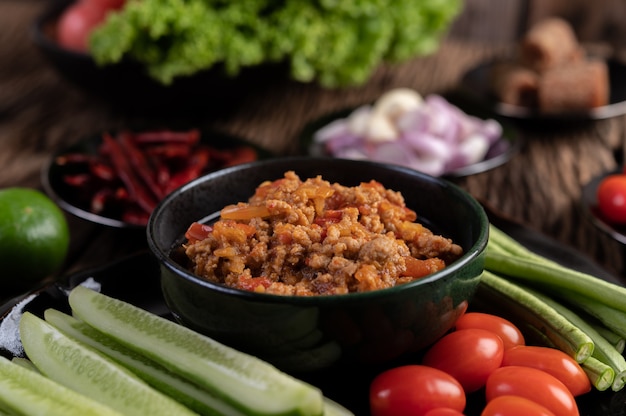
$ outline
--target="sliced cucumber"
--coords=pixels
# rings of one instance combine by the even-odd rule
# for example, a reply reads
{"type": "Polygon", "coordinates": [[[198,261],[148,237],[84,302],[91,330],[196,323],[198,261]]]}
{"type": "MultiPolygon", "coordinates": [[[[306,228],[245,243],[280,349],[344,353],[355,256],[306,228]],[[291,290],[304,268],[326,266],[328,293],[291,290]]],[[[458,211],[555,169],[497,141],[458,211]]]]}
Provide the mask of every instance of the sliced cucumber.
{"type": "Polygon", "coordinates": [[[84,287],[78,286],[70,292],[69,302],[75,316],[130,348],[150,358],[204,388],[213,392],[219,397],[250,415],[277,415],[318,416],[323,414],[323,396],[320,390],[281,371],[264,361],[236,350],[171,321],[148,312],[135,306],[84,287]]]}
{"type": "Polygon", "coordinates": [[[122,416],[118,412],[94,400],[80,394],[56,382],[37,372],[24,367],[0,356],[0,409],[7,414],[28,415],[71,416],[122,416]]]}
{"type": "Polygon", "coordinates": [[[17,414],[10,411],[11,410],[3,409],[2,407],[2,403],[0,403],[0,416],[16,416],[17,414]]]}
{"type": "Polygon", "coordinates": [[[354,416],[354,413],[353,413],[338,403],[328,398],[324,398],[324,416],[354,416]]]}
{"type": "Polygon", "coordinates": [[[109,406],[123,414],[141,416],[148,415],[179,416],[196,414],[174,400],[152,388],[125,368],[85,345],[64,335],[56,328],[31,313],[25,312],[20,321],[20,336],[27,356],[44,375],[82,394],[109,406]]]}
{"type": "Polygon", "coordinates": [[[21,357],[14,357],[10,360],[14,363],[28,369],[39,372],[39,371],[35,365],[29,359],[21,357]]]}
{"type": "Polygon", "coordinates": [[[44,319],[65,334],[99,351],[130,370],[156,389],[164,393],[202,415],[218,416],[222,415],[237,416],[244,416],[244,414],[236,410],[213,395],[171,372],[159,364],[138,353],[129,349],[118,342],[87,324],[69,315],[54,309],[49,309],[44,312],[44,319]]]}

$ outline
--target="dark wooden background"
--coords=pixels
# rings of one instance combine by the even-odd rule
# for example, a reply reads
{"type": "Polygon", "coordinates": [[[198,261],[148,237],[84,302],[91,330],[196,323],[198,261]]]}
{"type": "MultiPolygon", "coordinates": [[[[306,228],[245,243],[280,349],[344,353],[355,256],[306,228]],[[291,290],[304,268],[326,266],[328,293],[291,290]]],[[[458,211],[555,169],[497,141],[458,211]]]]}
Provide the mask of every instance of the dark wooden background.
{"type": "Polygon", "coordinates": [[[626,47],[626,2],[622,0],[465,0],[464,11],[452,27],[451,36],[474,39],[478,41],[499,42],[508,42],[518,39],[530,25],[548,16],[560,16],[568,20],[573,25],[580,40],[586,42],[606,42],[614,47],[621,48],[626,47]]]}
{"type": "MultiPolygon", "coordinates": [[[[314,85],[295,85],[289,82],[275,86],[271,93],[255,95],[244,101],[226,118],[211,118],[208,111],[192,121],[199,127],[219,130],[251,141],[279,154],[293,153],[298,145],[298,135],[307,123],[331,112],[373,101],[387,90],[396,87],[411,87],[425,94],[445,92],[456,87],[465,72],[488,59],[516,49],[515,43],[530,25],[546,16],[559,15],[571,21],[581,42],[604,45],[611,54],[622,55],[626,44],[626,0],[465,0],[463,11],[436,52],[395,67],[383,67],[362,87],[338,91],[323,90],[314,85]]],[[[463,179],[460,185],[499,212],[586,254],[610,270],[625,275],[624,247],[595,228],[580,211],[581,186],[597,175],[616,168],[622,162],[626,135],[626,115],[572,127],[568,125],[550,129],[521,126],[520,132],[527,144],[523,151],[509,163],[492,171],[463,179]]],[[[161,116],[139,116],[123,112],[117,105],[98,98],[75,85],[56,71],[33,44],[30,29],[33,21],[52,0],[0,0],[0,187],[13,186],[41,187],[40,171],[52,153],[95,133],[143,122],[155,122],[167,124],[170,120],[161,116]]],[[[145,234],[129,235],[123,231],[105,228],[68,216],[72,233],[72,245],[63,274],[99,265],[145,247],[145,234]]]]}

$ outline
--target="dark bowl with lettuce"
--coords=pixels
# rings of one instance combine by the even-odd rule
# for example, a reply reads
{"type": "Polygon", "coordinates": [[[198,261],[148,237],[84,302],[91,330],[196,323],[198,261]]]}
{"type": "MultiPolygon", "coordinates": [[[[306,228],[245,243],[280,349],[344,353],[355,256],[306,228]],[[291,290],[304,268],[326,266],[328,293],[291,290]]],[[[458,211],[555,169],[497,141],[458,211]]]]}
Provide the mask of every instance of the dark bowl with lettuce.
{"type": "Polygon", "coordinates": [[[226,75],[221,64],[185,77],[180,77],[166,84],[149,75],[144,65],[130,58],[125,58],[116,63],[106,64],[99,64],[91,54],[78,52],[64,47],[57,41],[57,23],[61,15],[74,1],[61,0],[53,2],[34,22],[31,28],[31,36],[35,44],[49,63],[54,67],[63,78],[87,92],[111,102],[118,108],[149,112],[160,111],[164,113],[212,108],[216,110],[228,110],[252,91],[260,86],[266,86],[282,77],[287,71],[278,64],[247,68],[235,78],[226,75]]]}
{"type": "Polygon", "coordinates": [[[236,101],[257,88],[267,88],[275,81],[313,82],[325,88],[340,88],[364,84],[381,64],[401,62],[436,51],[441,38],[462,6],[462,0],[447,0],[436,2],[415,2],[411,0],[393,0],[393,8],[374,0],[355,2],[339,2],[324,0],[313,2],[284,2],[276,0],[258,0],[250,2],[232,2],[196,0],[181,2],[165,2],[154,0],[128,0],[122,8],[109,14],[104,22],[91,32],[87,53],[75,53],[63,48],[56,40],[55,26],[59,16],[73,1],[62,0],[54,3],[33,25],[34,41],[55,67],[69,79],[100,94],[120,99],[122,105],[128,100],[142,99],[147,104],[174,102],[184,105],[189,98],[200,100],[205,105],[227,99],[236,101]]]}

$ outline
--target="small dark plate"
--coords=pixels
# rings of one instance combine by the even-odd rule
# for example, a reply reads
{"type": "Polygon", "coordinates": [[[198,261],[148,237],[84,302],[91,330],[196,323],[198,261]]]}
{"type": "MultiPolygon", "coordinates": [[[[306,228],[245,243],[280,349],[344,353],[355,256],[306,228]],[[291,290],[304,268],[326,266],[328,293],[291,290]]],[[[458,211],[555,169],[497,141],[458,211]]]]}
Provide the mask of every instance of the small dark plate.
{"type": "Polygon", "coordinates": [[[612,224],[603,217],[597,206],[597,190],[600,183],[607,175],[621,173],[623,169],[618,169],[598,176],[585,185],[582,190],[582,202],[583,210],[591,222],[601,230],[616,240],[623,244],[626,244],[626,225],[620,225],[612,224]]]}
{"type": "MultiPolygon", "coordinates": [[[[67,291],[91,277],[100,284],[102,293],[121,299],[168,319],[173,319],[161,294],[158,263],[150,253],[142,251],[98,268],[86,270],[69,276],[60,282],[33,293],[18,297],[0,305],[0,322],[5,319],[14,306],[33,294],[33,298],[23,309],[41,316],[48,307],[68,312],[67,291]]],[[[585,256],[575,250],[565,247],[554,240],[521,225],[502,218],[492,217],[494,224],[536,252],[573,268],[583,271],[612,282],[619,282],[616,278],[606,272],[585,256]]],[[[321,388],[324,394],[347,407],[357,415],[368,416],[368,388],[373,375],[367,371],[362,373],[355,369],[351,372],[341,371],[332,368],[327,371],[311,375],[295,375],[321,388]]],[[[593,391],[577,398],[581,416],[623,416],[626,393],[626,389],[618,393],[593,391]]],[[[468,416],[479,416],[484,406],[484,390],[468,395],[467,405],[464,414],[468,416]]],[[[0,346],[0,354],[10,358],[14,355],[0,346]]]]}
{"type": "Polygon", "coordinates": [[[468,71],[461,80],[461,88],[477,100],[491,109],[496,113],[508,117],[517,119],[569,121],[594,120],[605,119],[625,114],[626,110],[626,65],[614,60],[607,60],[609,75],[610,94],[609,101],[607,105],[580,112],[550,114],[542,113],[535,109],[517,106],[500,102],[491,91],[489,79],[491,69],[494,65],[495,61],[486,62],[468,71]]]}
{"type": "MultiPolygon", "coordinates": [[[[445,173],[441,177],[450,178],[460,178],[488,171],[506,163],[520,151],[523,143],[515,128],[505,120],[468,103],[460,97],[447,96],[448,101],[458,107],[467,114],[485,119],[490,118],[497,120],[501,124],[503,131],[502,138],[493,144],[489,150],[485,159],[479,162],[445,173]]],[[[325,151],[323,145],[315,142],[313,138],[316,131],[335,120],[349,116],[355,108],[348,108],[322,117],[306,125],[300,134],[300,150],[302,154],[314,156],[332,156],[325,151]]]]}
{"type": "MultiPolygon", "coordinates": [[[[59,151],[52,155],[42,169],[41,176],[42,185],[46,193],[62,208],[73,215],[91,222],[116,228],[130,228],[143,229],[146,225],[139,225],[126,222],[117,217],[96,214],[91,211],[85,195],[81,194],[77,189],[67,184],[62,178],[67,174],[77,173],[74,166],[70,165],[63,166],[55,163],[56,158],[61,155],[72,153],[77,153],[89,155],[96,155],[102,142],[101,136],[92,136],[80,141],[73,145],[59,151]]],[[[246,146],[254,149],[257,154],[257,159],[265,159],[273,156],[271,152],[237,137],[218,132],[202,131],[200,143],[219,149],[231,149],[241,146],[246,146]]]]}

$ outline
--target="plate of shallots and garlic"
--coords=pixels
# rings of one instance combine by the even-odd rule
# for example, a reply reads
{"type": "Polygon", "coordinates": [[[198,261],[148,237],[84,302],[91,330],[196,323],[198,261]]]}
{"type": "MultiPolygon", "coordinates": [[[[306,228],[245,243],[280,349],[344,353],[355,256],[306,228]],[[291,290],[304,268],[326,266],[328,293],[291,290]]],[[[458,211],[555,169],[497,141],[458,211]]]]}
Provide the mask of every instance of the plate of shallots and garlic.
{"type": "Polygon", "coordinates": [[[504,120],[484,114],[479,115],[439,94],[422,95],[414,89],[402,87],[389,90],[373,102],[327,115],[309,124],[301,135],[301,147],[304,153],[314,156],[329,156],[348,159],[364,159],[404,166],[437,177],[462,177],[483,172],[504,164],[514,156],[520,148],[521,142],[515,130],[504,120]]]}

